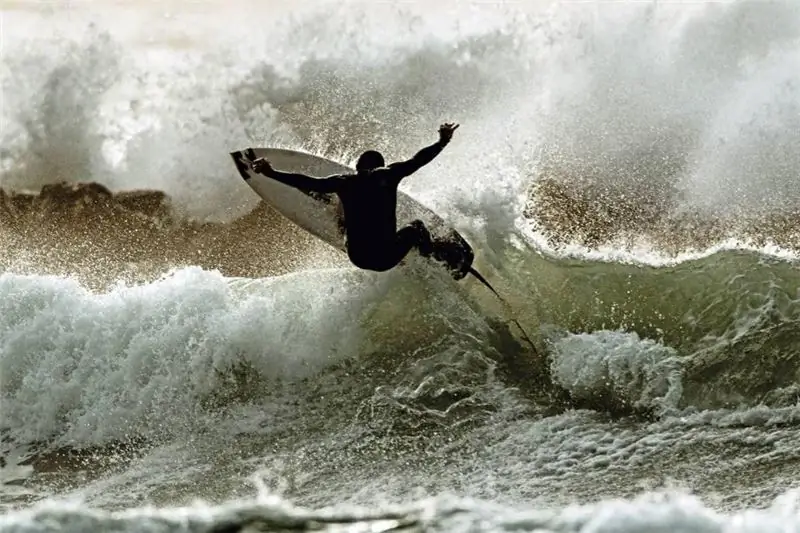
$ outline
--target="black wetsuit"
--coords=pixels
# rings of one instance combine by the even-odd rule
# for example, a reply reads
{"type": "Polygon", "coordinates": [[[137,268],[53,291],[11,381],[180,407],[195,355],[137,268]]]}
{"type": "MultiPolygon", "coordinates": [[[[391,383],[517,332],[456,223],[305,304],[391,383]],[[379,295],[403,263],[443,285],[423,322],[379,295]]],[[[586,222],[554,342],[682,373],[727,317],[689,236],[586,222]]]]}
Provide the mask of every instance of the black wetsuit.
{"type": "Polygon", "coordinates": [[[418,152],[412,159],[368,171],[361,171],[354,175],[336,175],[325,178],[313,178],[300,174],[284,173],[273,170],[268,176],[304,191],[337,194],[340,199],[343,211],[346,246],[351,263],[360,268],[377,271],[386,271],[398,265],[412,248],[416,247],[421,255],[430,256],[433,246],[430,234],[422,221],[416,220],[397,232],[396,206],[398,186],[402,180],[433,160],[449,142],[441,140],[418,152]]]}

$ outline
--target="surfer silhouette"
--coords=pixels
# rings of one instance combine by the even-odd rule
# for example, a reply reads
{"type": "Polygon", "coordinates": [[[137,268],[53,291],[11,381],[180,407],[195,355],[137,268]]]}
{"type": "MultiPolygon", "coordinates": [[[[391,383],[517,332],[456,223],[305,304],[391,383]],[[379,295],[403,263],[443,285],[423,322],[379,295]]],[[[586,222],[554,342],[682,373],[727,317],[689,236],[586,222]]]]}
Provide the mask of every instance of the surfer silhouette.
{"type": "Polygon", "coordinates": [[[409,160],[393,163],[387,166],[381,153],[371,150],[363,152],[356,163],[356,174],[329,176],[325,178],[316,178],[301,174],[281,172],[274,169],[266,158],[259,158],[252,162],[252,170],[305,192],[332,193],[338,195],[341,203],[346,247],[349,259],[358,268],[380,272],[390,270],[399,264],[414,247],[422,257],[429,257],[433,252],[433,244],[430,232],[422,221],[416,219],[398,231],[396,211],[398,187],[402,179],[412,174],[432,161],[450,141],[459,124],[445,123],[439,127],[439,141],[422,149],[409,160]]]}

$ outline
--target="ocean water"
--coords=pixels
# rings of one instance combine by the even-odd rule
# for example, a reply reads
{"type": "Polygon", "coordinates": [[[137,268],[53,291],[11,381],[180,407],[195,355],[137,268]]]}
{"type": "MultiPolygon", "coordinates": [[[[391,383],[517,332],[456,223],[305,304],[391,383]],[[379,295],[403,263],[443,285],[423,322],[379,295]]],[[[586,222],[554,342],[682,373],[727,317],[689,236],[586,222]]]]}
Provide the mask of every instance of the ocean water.
{"type": "Polygon", "coordinates": [[[562,3],[234,2],[5,2],[0,5],[0,184],[2,188],[0,283],[0,532],[86,531],[199,532],[274,531],[788,532],[800,529],[800,231],[800,4],[791,1],[562,3]],[[437,210],[476,246],[479,267],[509,303],[506,309],[474,281],[456,282],[419,260],[384,274],[357,271],[335,252],[259,206],[257,197],[237,178],[227,153],[250,146],[279,146],[307,150],[346,162],[368,147],[401,159],[436,139],[436,127],[447,120],[462,123],[453,141],[436,161],[405,181],[402,189],[437,210]],[[60,182],[97,184],[92,188],[55,187],[60,182]]]}

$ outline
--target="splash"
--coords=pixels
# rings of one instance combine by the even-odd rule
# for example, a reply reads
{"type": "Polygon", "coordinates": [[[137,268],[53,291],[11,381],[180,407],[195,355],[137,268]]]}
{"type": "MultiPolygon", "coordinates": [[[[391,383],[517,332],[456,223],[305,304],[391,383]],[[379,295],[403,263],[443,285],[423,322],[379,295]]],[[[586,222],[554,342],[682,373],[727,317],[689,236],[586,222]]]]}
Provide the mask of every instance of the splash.
{"type": "Polygon", "coordinates": [[[771,241],[797,246],[796,222],[800,203],[796,157],[797,129],[793,121],[797,114],[797,44],[800,28],[797,6],[788,2],[764,4],[746,1],[729,4],[605,6],[602,11],[570,12],[569,21],[552,51],[545,75],[548,99],[540,109],[536,128],[544,140],[539,149],[538,183],[528,212],[555,241],[578,241],[592,247],[603,244],[630,247],[632,241],[675,250],[708,247],[727,239],[771,241]]]}
{"type": "MultiPolygon", "coordinates": [[[[34,52],[24,38],[11,42],[3,64],[15,72],[5,76],[7,138],[2,183],[6,188],[25,189],[60,180],[95,180],[113,189],[152,188],[166,192],[180,213],[206,220],[231,220],[252,209],[255,201],[242,184],[232,182],[225,152],[254,144],[309,146],[328,156],[351,155],[367,147],[381,149],[391,158],[405,157],[434,138],[437,123],[453,119],[462,123],[459,138],[432,169],[410,179],[407,190],[458,218],[481,210],[484,219],[517,220],[524,214],[521,199],[532,184],[526,216],[555,243],[578,242],[592,248],[601,246],[665,248],[674,252],[710,247],[731,238],[795,248],[798,240],[794,227],[800,194],[796,189],[796,67],[800,17],[792,2],[687,5],[609,5],[596,12],[534,3],[524,6],[474,6],[453,16],[437,10],[424,14],[412,6],[371,7],[319,2],[290,11],[285,18],[262,18],[265,37],[242,40],[236,31],[216,29],[205,47],[201,24],[174,43],[113,25],[112,7],[76,10],[72,31],[50,40],[46,52],[34,52]],[[482,191],[497,198],[492,213],[477,200],[482,191]],[[496,190],[498,176],[512,176],[513,183],[496,190]],[[510,189],[515,197],[509,205],[500,206],[510,189]]],[[[235,19],[241,12],[233,8],[218,15],[235,19]]],[[[166,16],[158,25],[169,28],[172,19],[166,16]]]]}

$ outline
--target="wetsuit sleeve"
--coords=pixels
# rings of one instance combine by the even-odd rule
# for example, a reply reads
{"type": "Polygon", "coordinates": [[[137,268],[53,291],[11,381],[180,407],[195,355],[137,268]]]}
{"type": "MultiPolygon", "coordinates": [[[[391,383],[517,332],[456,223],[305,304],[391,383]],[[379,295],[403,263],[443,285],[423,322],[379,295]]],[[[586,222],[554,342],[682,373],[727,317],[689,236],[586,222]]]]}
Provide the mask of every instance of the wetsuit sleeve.
{"type": "Polygon", "coordinates": [[[341,180],[339,176],[331,176],[324,178],[316,178],[297,173],[289,173],[272,170],[267,176],[280,182],[300,190],[323,193],[334,193],[338,190],[341,180]]]}
{"type": "Polygon", "coordinates": [[[431,162],[435,157],[439,155],[448,142],[441,139],[435,143],[422,149],[409,160],[394,163],[388,166],[389,174],[398,181],[412,174],[425,165],[431,162]]]}

